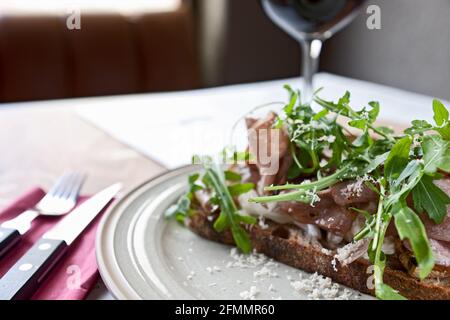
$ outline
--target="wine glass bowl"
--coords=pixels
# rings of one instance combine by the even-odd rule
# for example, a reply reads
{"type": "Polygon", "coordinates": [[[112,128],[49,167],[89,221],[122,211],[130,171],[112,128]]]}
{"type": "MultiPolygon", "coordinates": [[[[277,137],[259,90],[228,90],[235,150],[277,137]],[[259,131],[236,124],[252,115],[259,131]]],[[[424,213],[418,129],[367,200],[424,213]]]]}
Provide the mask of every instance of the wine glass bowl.
{"type": "Polygon", "coordinates": [[[325,41],[352,22],[357,15],[365,0],[261,0],[262,6],[265,12],[274,23],[298,41],[309,40],[316,40],[325,41]]]}
{"type": "Polygon", "coordinates": [[[304,103],[311,102],[314,90],[313,81],[314,74],[317,72],[319,58],[323,42],[345,27],[356,17],[366,0],[261,0],[261,4],[268,17],[279,27],[299,42],[300,42],[303,54],[303,72],[302,99],[304,103]]]}

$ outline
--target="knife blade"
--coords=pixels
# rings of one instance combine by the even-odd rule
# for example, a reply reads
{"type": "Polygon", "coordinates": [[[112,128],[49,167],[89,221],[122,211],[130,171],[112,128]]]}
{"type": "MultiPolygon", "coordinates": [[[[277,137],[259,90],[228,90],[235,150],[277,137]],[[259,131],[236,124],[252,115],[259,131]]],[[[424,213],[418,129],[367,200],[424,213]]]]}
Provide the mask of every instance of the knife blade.
{"type": "Polygon", "coordinates": [[[121,189],[122,185],[119,183],[111,186],[101,191],[83,203],[64,218],[54,227],[43,235],[15,264],[0,280],[0,300],[25,299],[29,298],[36,290],[42,281],[48,274],[56,264],[64,255],[69,247],[73,242],[121,189]]]}

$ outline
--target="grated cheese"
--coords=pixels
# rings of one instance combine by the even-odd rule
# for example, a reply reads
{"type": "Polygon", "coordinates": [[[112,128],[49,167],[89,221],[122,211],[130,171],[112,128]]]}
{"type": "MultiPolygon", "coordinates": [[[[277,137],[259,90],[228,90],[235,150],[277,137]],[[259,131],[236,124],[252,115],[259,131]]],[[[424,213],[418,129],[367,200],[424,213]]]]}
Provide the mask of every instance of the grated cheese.
{"type": "Polygon", "coordinates": [[[311,197],[310,206],[313,207],[315,206],[315,203],[320,202],[321,199],[320,198],[317,194],[316,191],[318,189],[314,188],[313,190],[309,190],[305,192],[306,195],[310,197],[311,197]]]}
{"type": "Polygon", "coordinates": [[[245,300],[255,300],[256,296],[260,293],[260,290],[255,286],[251,286],[249,290],[248,291],[244,291],[240,293],[240,297],[245,300]]]}
{"type": "Polygon", "coordinates": [[[346,188],[342,189],[340,194],[348,198],[352,196],[355,196],[360,197],[363,191],[363,187],[365,182],[368,181],[375,183],[376,181],[371,177],[369,175],[365,174],[364,176],[357,177],[355,182],[347,185],[346,188]]]}
{"type": "Polygon", "coordinates": [[[278,277],[278,274],[266,266],[264,266],[259,270],[254,272],[253,275],[255,278],[266,277],[271,278],[278,277]]]}
{"type": "Polygon", "coordinates": [[[255,251],[251,254],[240,254],[237,248],[231,248],[230,255],[233,261],[227,263],[227,268],[254,268],[263,265],[268,262],[268,258],[264,255],[260,254],[255,251]]]}
{"type": "MultiPolygon", "coordinates": [[[[250,254],[243,254],[236,248],[231,248],[230,253],[231,261],[221,261],[228,268],[254,269],[253,274],[252,284],[250,288],[239,293],[240,298],[246,300],[253,300],[257,299],[261,292],[258,286],[262,285],[266,279],[276,278],[280,277],[276,271],[280,264],[268,257],[255,251],[250,254]]],[[[346,300],[354,298],[353,293],[347,289],[342,288],[339,284],[333,282],[331,278],[324,277],[316,273],[306,276],[300,273],[298,279],[293,279],[292,275],[286,274],[286,278],[295,292],[304,295],[309,299],[346,300]]],[[[274,294],[277,291],[272,283],[268,283],[267,290],[271,299],[282,299],[282,297],[274,294]]],[[[222,271],[221,267],[215,266],[205,268],[211,274],[222,271]]],[[[218,284],[214,282],[207,286],[217,288],[218,284]]],[[[196,274],[192,272],[188,275],[188,281],[196,274]]],[[[216,290],[227,291],[226,287],[218,287],[216,290]]],[[[330,254],[331,250],[323,249],[324,253],[330,254]]],[[[243,284],[243,281],[237,279],[236,284],[243,284]]]]}
{"type": "Polygon", "coordinates": [[[366,253],[369,245],[370,239],[362,239],[355,242],[352,242],[338,249],[333,261],[337,260],[344,266],[349,264],[361,257],[366,253]]]}
{"type": "Polygon", "coordinates": [[[187,280],[192,280],[196,273],[193,271],[191,271],[187,277],[187,280]]]}
{"type": "Polygon", "coordinates": [[[214,267],[206,267],[206,271],[210,274],[215,274],[213,273],[221,272],[222,270],[221,268],[217,266],[212,266],[214,267]]]}
{"type": "Polygon", "coordinates": [[[339,284],[333,282],[331,278],[326,277],[322,276],[317,273],[315,273],[304,279],[302,274],[299,274],[299,280],[291,282],[291,285],[296,292],[306,294],[309,299],[316,300],[320,299],[333,300],[347,300],[352,297],[352,293],[347,289],[341,290],[339,284]]]}
{"type": "Polygon", "coordinates": [[[336,257],[334,257],[331,262],[331,264],[333,268],[333,269],[336,273],[338,271],[337,266],[337,264],[336,257]]]}
{"type": "Polygon", "coordinates": [[[332,143],[334,143],[336,139],[336,137],[332,135],[328,135],[330,136],[323,136],[316,140],[321,141],[325,141],[331,144],[332,143]]]}

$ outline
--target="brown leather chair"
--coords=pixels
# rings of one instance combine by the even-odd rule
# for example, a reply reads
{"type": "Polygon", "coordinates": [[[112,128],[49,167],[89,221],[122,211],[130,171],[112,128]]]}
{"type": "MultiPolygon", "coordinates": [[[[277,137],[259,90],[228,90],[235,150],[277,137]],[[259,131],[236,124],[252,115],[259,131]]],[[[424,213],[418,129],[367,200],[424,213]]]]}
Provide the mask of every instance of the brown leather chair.
{"type": "Polygon", "coordinates": [[[118,14],[81,14],[81,30],[69,30],[66,26],[66,17],[57,15],[35,16],[0,15],[0,102],[5,102],[76,97],[188,89],[197,88],[200,83],[192,11],[189,5],[185,4],[173,12],[142,14],[138,16],[126,16],[118,14]]]}

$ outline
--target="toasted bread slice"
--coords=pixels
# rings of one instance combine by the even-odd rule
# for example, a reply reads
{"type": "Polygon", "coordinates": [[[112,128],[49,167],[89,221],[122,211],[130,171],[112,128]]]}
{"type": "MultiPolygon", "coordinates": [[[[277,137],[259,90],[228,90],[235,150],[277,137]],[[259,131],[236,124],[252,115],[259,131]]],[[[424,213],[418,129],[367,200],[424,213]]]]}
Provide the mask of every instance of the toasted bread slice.
{"type": "MultiPolygon", "coordinates": [[[[374,295],[374,291],[369,289],[371,280],[370,261],[361,258],[343,267],[334,257],[336,252],[324,249],[318,242],[307,238],[301,229],[293,225],[282,225],[266,220],[268,227],[263,229],[257,225],[251,226],[248,230],[253,247],[259,252],[280,262],[311,273],[316,272],[346,286],[367,294],[374,295]]],[[[409,299],[420,300],[450,300],[450,277],[430,278],[421,281],[407,273],[398,259],[389,255],[384,275],[384,282],[397,290],[401,294],[409,299]]],[[[231,233],[227,231],[220,233],[214,230],[213,224],[203,212],[199,211],[188,220],[187,224],[192,231],[207,239],[229,245],[235,245],[231,233]]]]}

